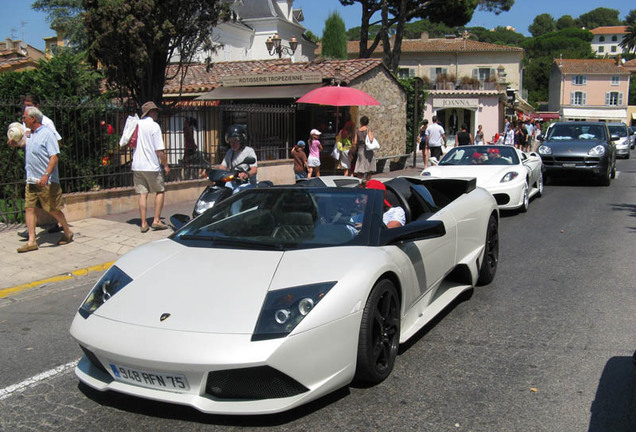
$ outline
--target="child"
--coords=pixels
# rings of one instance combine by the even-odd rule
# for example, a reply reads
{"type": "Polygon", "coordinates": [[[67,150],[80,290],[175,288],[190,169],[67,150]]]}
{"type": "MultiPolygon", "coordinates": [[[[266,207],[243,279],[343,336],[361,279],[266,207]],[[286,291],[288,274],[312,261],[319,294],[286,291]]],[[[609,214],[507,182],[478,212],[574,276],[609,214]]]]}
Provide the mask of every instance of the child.
{"type": "Polygon", "coordinates": [[[324,149],[319,139],[321,132],[316,129],[312,129],[310,133],[309,146],[309,155],[307,164],[308,168],[308,178],[312,178],[312,172],[314,177],[320,177],[320,152],[324,149]]]}
{"type": "Polygon", "coordinates": [[[306,170],[307,166],[307,156],[304,149],[306,144],[303,140],[299,140],[295,146],[293,147],[291,151],[294,162],[294,171],[296,180],[301,179],[307,178],[307,174],[306,170]]]}

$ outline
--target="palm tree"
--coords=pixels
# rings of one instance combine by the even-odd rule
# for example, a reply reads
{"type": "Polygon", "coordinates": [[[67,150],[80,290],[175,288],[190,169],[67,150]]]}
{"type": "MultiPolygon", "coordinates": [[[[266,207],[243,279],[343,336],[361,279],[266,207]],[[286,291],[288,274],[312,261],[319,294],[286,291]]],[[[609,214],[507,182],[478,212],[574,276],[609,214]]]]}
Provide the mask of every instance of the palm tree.
{"type": "Polygon", "coordinates": [[[620,47],[624,49],[628,53],[636,50],[636,23],[631,23],[627,28],[627,33],[619,44],[620,47]]]}

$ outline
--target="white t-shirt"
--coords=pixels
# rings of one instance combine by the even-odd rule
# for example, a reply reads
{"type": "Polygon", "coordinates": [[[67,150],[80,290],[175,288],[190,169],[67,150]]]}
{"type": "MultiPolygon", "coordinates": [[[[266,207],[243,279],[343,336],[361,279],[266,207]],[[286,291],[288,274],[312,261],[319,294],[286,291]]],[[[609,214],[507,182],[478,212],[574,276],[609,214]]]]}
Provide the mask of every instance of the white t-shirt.
{"type": "MultiPolygon", "coordinates": [[[[258,166],[256,160],[256,154],[253,148],[246,146],[239,151],[235,153],[232,149],[229,149],[223,161],[223,166],[225,166],[228,170],[232,170],[236,168],[240,168],[245,171],[249,168],[258,166]],[[256,162],[248,166],[248,165],[242,162],[249,157],[253,157],[256,162]]],[[[249,179],[249,183],[256,184],[256,176],[251,176],[249,179]]]]}
{"type": "MultiPolygon", "coordinates": [[[[62,139],[62,138],[58,132],[57,131],[54,123],[51,119],[44,115],[43,114],[42,121],[42,125],[47,127],[52,130],[58,142],[62,139]]],[[[27,128],[25,124],[23,122],[24,129],[25,127],[25,138],[26,140],[30,139],[26,135],[30,135],[30,130],[31,129],[27,128]],[[28,131],[29,133],[26,133],[28,131]]]]}
{"type": "Polygon", "coordinates": [[[134,151],[132,165],[131,167],[132,171],[160,171],[160,163],[156,151],[165,149],[160,127],[151,117],[145,117],[138,122],[138,131],[137,144],[134,151]]]}
{"type": "Polygon", "coordinates": [[[437,123],[434,123],[428,126],[425,133],[428,139],[428,147],[441,147],[444,142],[443,139],[443,135],[446,135],[443,127],[437,123]]]}
{"type": "Polygon", "coordinates": [[[383,222],[386,226],[390,221],[396,221],[400,222],[403,227],[406,223],[405,212],[402,207],[396,206],[398,207],[392,207],[385,211],[383,215],[383,222]]]}

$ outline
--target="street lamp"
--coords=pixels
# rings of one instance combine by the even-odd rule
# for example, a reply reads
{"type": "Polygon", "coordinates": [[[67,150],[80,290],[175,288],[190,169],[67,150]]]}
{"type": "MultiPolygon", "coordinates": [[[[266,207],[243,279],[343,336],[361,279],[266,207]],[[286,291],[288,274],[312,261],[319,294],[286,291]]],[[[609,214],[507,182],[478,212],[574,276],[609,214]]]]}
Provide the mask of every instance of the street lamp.
{"type": "Polygon", "coordinates": [[[289,43],[289,47],[282,45],[282,41],[277,32],[273,37],[268,37],[267,41],[265,42],[269,55],[274,56],[272,55],[278,54],[279,58],[282,58],[283,53],[284,53],[290,56],[293,56],[298,46],[298,42],[296,38],[292,37],[289,43]]]}

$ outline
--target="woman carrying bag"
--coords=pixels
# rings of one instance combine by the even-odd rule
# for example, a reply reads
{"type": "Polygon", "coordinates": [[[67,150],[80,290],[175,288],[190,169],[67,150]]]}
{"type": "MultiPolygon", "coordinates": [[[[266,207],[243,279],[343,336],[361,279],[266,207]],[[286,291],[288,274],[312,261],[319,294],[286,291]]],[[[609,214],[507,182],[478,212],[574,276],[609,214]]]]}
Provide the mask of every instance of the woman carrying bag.
{"type": "Polygon", "coordinates": [[[357,148],[357,160],[355,165],[354,172],[356,175],[364,180],[368,180],[376,169],[376,161],[373,150],[367,150],[366,145],[365,145],[367,136],[372,141],[374,137],[373,132],[368,127],[369,120],[367,116],[360,117],[360,126],[357,130],[354,136],[354,144],[357,148]]]}

